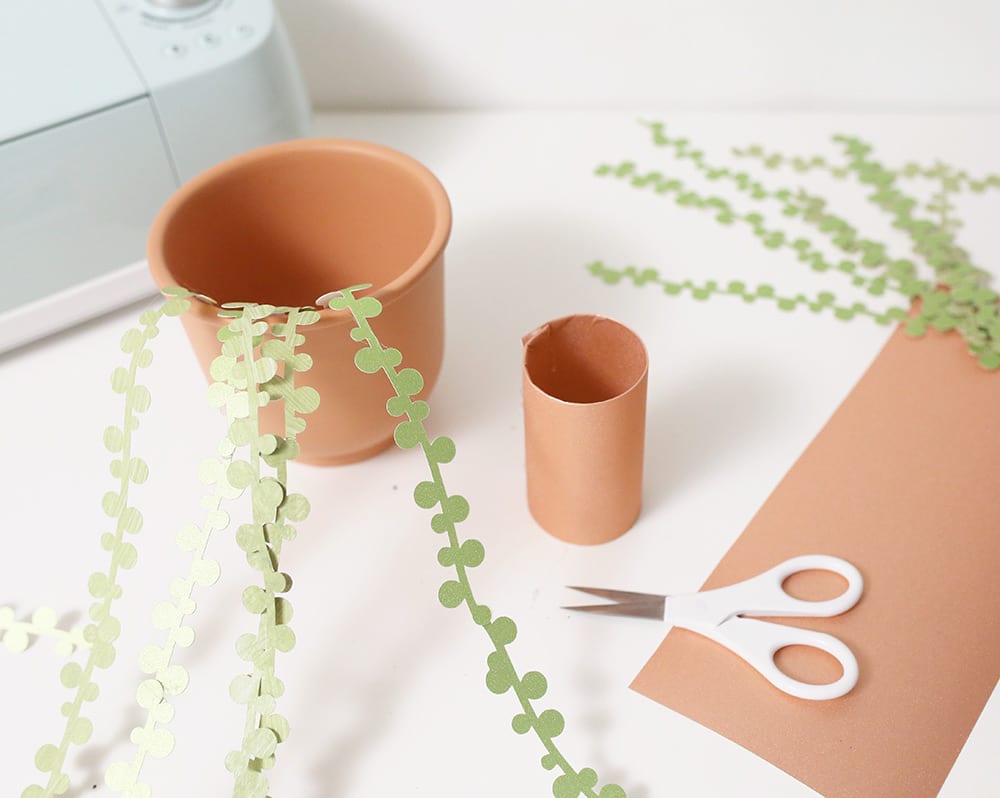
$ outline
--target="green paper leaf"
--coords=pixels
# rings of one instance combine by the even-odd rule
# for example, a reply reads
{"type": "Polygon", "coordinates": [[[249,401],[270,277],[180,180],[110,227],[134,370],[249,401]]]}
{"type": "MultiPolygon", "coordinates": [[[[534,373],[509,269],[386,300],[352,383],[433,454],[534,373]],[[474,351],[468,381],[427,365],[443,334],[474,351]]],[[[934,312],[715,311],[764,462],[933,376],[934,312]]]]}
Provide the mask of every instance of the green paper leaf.
{"type": "Polygon", "coordinates": [[[449,580],[442,584],[438,596],[440,601],[443,606],[447,608],[456,608],[462,603],[467,595],[467,592],[463,585],[457,581],[449,580]]]}
{"type": "Polygon", "coordinates": [[[454,495],[445,498],[442,502],[442,512],[451,524],[456,524],[462,522],[468,517],[469,511],[469,505],[465,497],[454,495]]]}
{"type": "Polygon", "coordinates": [[[295,522],[299,522],[303,521],[308,517],[310,510],[310,505],[306,497],[301,494],[290,494],[285,499],[281,507],[285,517],[290,521],[295,522]]]}
{"type": "Polygon", "coordinates": [[[116,367],[112,373],[111,382],[112,390],[116,393],[123,394],[132,384],[132,378],[128,370],[122,367],[116,367]]]}
{"type": "Polygon", "coordinates": [[[164,688],[160,681],[156,679],[145,679],[140,683],[136,693],[136,701],[139,706],[146,709],[154,707],[164,699],[164,688]]]}
{"type": "Polygon", "coordinates": [[[184,298],[178,297],[173,297],[164,304],[162,310],[165,316],[179,316],[186,312],[190,306],[190,302],[184,298]]]}
{"type": "Polygon", "coordinates": [[[561,713],[553,709],[547,709],[540,714],[537,720],[537,725],[539,733],[546,737],[554,738],[560,735],[565,727],[565,722],[561,713]]]}
{"type": "Polygon", "coordinates": [[[236,703],[245,704],[257,697],[260,684],[260,680],[249,675],[239,675],[232,680],[230,686],[230,695],[236,703]]]}
{"type": "Polygon", "coordinates": [[[139,350],[145,345],[146,337],[139,329],[134,328],[127,331],[121,338],[120,345],[122,352],[127,353],[133,353],[139,350]]]}
{"type": "Polygon", "coordinates": [[[48,744],[40,747],[37,751],[35,757],[35,765],[38,770],[44,773],[50,772],[56,769],[59,765],[60,760],[58,748],[53,745],[48,744]]]}
{"type": "Polygon", "coordinates": [[[494,620],[487,626],[487,630],[491,639],[496,646],[502,647],[508,645],[514,641],[516,637],[516,626],[510,618],[505,616],[501,616],[494,620]]]}
{"type": "Polygon", "coordinates": [[[367,347],[357,351],[355,355],[355,364],[359,370],[365,373],[372,374],[377,372],[382,368],[383,358],[383,353],[371,347],[367,347]]]}
{"type": "Polygon", "coordinates": [[[488,670],[486,676],[486,685],[491,692],[498,695],[505,693],[513,687],[516,680],[516,674],[510,660],[503,651],[493,651],[487,657],[488,670]]]}
{"type": "Polygon", "coordinates": [[[419,483],[414,490],[414,500],[419,507],[426,509],[430,509],[440,502],[443,497],[443,492],[439,485],[432,481],[425,481],[419,483]]]}
{"type": "Polygon", "coordinates": [[[242,603],[246,610],[255,614],[260,614],[266,611],[270,605],[270,597],[264,589],[256,586],[249,586],[244,591],[242,597],[242,603]]]}
{"type": "Polygon", "coordinates": [[[289,626],[283,624],[277,626],[274,631],[274,645],[277,650],[283,653],[287,653],[293,649],[295,645],[296,639],[294,632],[289,626]]]}
{"type": "Polygon", "coordinates": [[[442,436],[435,439],[429,445],[427,449],[427,455],[430,460],[437,464],[446,464],[450,462],[454,459],[456,453],[456,449],[453,441],[449,438],[442,436]]]}
{"type": "Polygon", "coordinates": [[[410,421],[402,421],[395,429],[394,434],[394,438],[396,445],[403,449],[409,449],[418,445],[423,435],[423,430],[420,424],[410,421]]]}
{"type": "Polygon", "coordinates": [[[525,714],[521,713],[514,716],[512,720],[512,727],[516,734],[524,734],[531,730],[532,726],[531,719],[525,714]]]}
{"type": "Polygon", "coordinates": [[[71,689],[77,687],[81,683],[82,669],[78,663],[70,662],[63,667],[60,673],[60,680],[64,686],[71,689]]]}
{"type": "Polygon", "coordinates": [[[521,683],[523,693],[526,697],[532,700],[536,700],[541,698],[546,694],[547,688],[547,681],[542,673],[535,671],[529,671],[522,676],[521,683]]]}
{"type": "Polygon", "coordinates": [[[157,679],[162,685],[165,692],[171,695],[176,695],[186,690],[189,682],[189,676],[186,669],[179,665],[170,665],[157,673],[157,679]]]}
{"type": "Polygon", "coordinates": [[[144,673],[153,674],[160,672],[167,666],[168,660],[167,652],[160,646],[153,644],[149,644],[140,651],[139,658],[139,664],[140,668],[144,673]]]}
{"type": "Polygon", "coordinates": [[[396,386],[400,393],[410,396],[416,395],[423,389],[424,385],[423,377],[416,369],[410,368],[405,368],[398,372],[396,386]]]}
{"type": "Polygon", "coordinates": [[[249,756],[260,759],[269,756],[274,753],[277,743],[277,738],[272,730],[268,728],[259,728],[250,732],[244,740],[243,751],[249,756]]]}
{"type": "Polygon", "coordinates": [[[265,798],[268,788],[268,784],[267,780],[261,773],[251,770],[243,770],[237,778],[234,787],[233,798],[265,798]]]}
{"type": "Polygon", "coordinates": [[[66,729],[66,733],[69,740],[75,745],[82,745],[90,739],[93,731],[93,724],[89,719],[82,717],[75,717],[68,722],[66,729]]]}
{"type": "Polygon", "coordinates": [[[484,561],[485,555],[485,549],[482,543],[478,540],[470,538],[463,542],[459,550],[460,555],[458,559],[466,568],[474,568],[480,565],[484,561]]]}

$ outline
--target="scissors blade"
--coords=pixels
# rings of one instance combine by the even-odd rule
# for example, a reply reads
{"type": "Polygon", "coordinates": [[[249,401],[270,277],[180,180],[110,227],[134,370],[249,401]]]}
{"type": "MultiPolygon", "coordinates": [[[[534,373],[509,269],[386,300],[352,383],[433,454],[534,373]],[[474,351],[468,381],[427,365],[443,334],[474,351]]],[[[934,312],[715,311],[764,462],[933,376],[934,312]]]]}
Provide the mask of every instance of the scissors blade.
{"type": "Polygon", "coordinates": [[[664,616],[666,596],[646,593],[574,586],[567,587],[597,597],[607,599],[615,603],[592,605],[579,605],[562,607],[563,609],[600,614],[661,620],[664,616]]]}

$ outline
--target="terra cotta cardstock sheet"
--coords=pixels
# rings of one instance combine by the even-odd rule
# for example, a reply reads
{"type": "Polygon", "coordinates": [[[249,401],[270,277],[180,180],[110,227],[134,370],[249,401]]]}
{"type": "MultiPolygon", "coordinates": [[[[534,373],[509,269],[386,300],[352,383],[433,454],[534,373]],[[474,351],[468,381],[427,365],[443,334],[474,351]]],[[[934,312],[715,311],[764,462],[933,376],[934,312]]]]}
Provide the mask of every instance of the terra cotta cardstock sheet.
{"type": "MultiPolygon", "coordinates": [[[[829,798],[919,797],[936,795],[997,682],[1000,671],[1000,432],[1000,378],[978,367],[959,336],[931,333],[917,341],[897,331],[847,398],[781,482],[703,586],[709,589],[740,581],[792,556],[811,553],[836,555],[856,564],[865,578],[865,592],[855,609],[836,618],[779,620],[834,634],[855,652],[862,672],[856,689],[840,699],[815,703],[780,693],[739,658],[712,642],[686,630],[672,630],[631,685],[634,689],[751,750],[829,798]]],[[[791,648],[779,664],[800,678],[826,682],[836,677],[822,653],[791,648]]]]}

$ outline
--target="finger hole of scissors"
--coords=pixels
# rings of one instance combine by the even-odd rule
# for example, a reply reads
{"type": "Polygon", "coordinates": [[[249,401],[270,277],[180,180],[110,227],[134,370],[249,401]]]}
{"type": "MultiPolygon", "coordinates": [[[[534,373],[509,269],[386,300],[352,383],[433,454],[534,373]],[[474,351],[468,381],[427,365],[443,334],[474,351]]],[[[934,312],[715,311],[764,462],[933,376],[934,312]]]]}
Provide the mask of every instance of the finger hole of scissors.
{"type": "Polygon", "coordinates": [[[791,644],[778,649],[773,656],[774,665],[789,678],[806,684],[823,685],[835,683],[844,675],[844,669],[840,661],[827,651],[813,646],[791,644]]]}
{"type": "Polygon", "coordinates": [[[781,585],[782,590],[788,595],[796,599],[815,602],[831,600],[844,594],[850,587],[848,580],[836,572],[818,569],[810,569],[796,572],[785,578],[781,585]]]}

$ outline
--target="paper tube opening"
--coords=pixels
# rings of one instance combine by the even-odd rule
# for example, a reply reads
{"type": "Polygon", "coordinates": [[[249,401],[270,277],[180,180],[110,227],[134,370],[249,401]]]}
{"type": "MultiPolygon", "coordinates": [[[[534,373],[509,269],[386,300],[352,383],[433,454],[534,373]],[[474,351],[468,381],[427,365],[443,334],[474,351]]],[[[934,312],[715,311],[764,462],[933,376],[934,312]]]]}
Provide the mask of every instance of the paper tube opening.
{"type": "Polygon", "coordinates": [[[565,402],[584,404],[607,401],[630,390],[646,375],[648,359],[644,344],[632,330],[609,318],[593,315],[574,315],[546,323],[524,337],[524,365],[529,379],[545,394],[565,402]]]}
{"type": "Polygon", "coordinates": [[[609,542],[632,527],[641,507],[648,360],[645,347],[637,334],[610,318],[578,314],[546,323],[524,337],[523,373],[527,491],[529,508],[536,521],[549,533],[562,540],[583,544],[609,542]]]}

